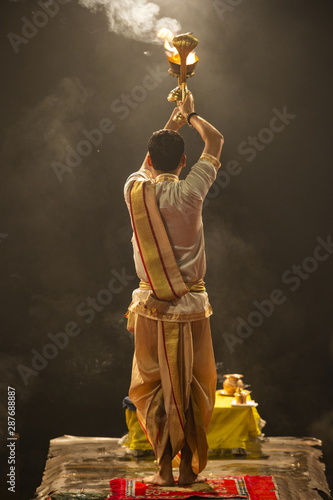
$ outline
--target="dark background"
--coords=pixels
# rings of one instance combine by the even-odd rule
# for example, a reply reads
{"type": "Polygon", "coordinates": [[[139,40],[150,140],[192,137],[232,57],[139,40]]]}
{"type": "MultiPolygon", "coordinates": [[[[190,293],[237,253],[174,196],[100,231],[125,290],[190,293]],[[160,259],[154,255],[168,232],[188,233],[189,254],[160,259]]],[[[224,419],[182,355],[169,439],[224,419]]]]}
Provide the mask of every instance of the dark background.
{"type": "MultiPolygon", "coordinates": [[[[0,450],[5,460],[7,386],[16,387],[17,430],[20,435],[20,498],[28,500],[40,483],[50,439],[65,434],[97,436],[122,436],[126,429],[121,403],[128,390],[133,344],[123,316],[137,282],[132,261],[131,230],[122,191],[127,175],[140,167],[150,134],[164,125],[173,107],[165,99],[177,81],[166,74],[168,67],[162,46],[153,37],[162,17],[171,17],[165,22],[179,32],[193,31],[200,41],[197,51],[200,61],[194,78],[188,83],[196,98],[196,110],[211,122],[226,136],[221,168],[234,159],[240,164],[241,173],[231,178],[228,186],[213,187],[204,214],[208,268],[206,282],[215,314],[210,318],[219,373],[240,372],[250,385],[262,416],[267,422],[265,435],[313,436],[323,439],[324,457],[332,481],[333,446],[332,369],[333,345],[332,314],[332,280],[333,256],[318,264],[318,269],[299,280],[299,288],[293,292],[281,275],[313,255],[318,236],[326,240],[332,232],[332,0],[280,0],[224,1],[230,8],[223,14],[222,2],[191,0],[157,0],[149,7],[145,1],[107,2],[110,19],[100,0],[75,1],[59,6],[59,12],[15,52],[7,33],[22,35],[23,16],[30,20],[40,8],[37,2],[2,0],[0,9],[1,37],[1,98],[0,224],[1,390],[0,414],[4,424],[0,450]],[[116,128],[77,166],[57,179],[52,162],[65,163],[68,145],[75,149],[83,138],[82,129],[96,129],[103,118],[110,118],[116,128]],[[237,335],[238,318],[257,310],[252,302],[267,300],[274,289],[280,289],[286,299],[249,337],[229,350],[225,334],[237,335]],[[30,368],[34,349],[40,353],[50,341],[48,334],[62,332],[69,321],[75,321],[82,331],[38,374],[20,375],[18,365],[30,368]],[[269,126],[274,108],[282,112],[284,107],[296,117],[248,162],[239,145],[269,126]],[[132,276],[108,305],[101,306],[90,324],[76,313],[77,306],[107,287],[112,270],[132,276]],[[153,90],[139,92],[149,69],[164,64],[165,73],[153,90]],[[143,99],[121,113],[116,100],[131,92],[143,99]],[[148,8],[160,6],[149,18],[148,8]]],[[[195,163],[203,145],[194,131],[182,129],[187,145],[188,165],[195,163]]]]}

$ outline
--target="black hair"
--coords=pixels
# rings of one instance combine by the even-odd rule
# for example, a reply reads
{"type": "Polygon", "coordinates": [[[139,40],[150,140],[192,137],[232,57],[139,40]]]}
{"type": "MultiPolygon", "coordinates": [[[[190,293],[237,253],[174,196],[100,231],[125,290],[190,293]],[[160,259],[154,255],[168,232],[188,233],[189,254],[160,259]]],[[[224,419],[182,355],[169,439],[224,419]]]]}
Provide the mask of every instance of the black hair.
{"type": "Polygon", "coordinates": [[[148,149],[152,164],[154,169],[166,172],[172,171],[177,168],[184,153],[184,141],[181,135],[177,131],[163,129],[156,132],[150,137],[148,144],[148,149]]]}

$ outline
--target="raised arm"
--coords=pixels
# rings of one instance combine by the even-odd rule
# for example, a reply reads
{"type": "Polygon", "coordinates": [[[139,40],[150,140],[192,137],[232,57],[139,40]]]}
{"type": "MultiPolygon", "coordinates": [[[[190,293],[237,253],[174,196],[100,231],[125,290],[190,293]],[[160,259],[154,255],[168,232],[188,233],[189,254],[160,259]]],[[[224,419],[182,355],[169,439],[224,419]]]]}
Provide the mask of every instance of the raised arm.
{"type": "Polygon", "coordinates": [[[184,121],[179,123],[179,122],[174,121],[174,117],[179,113],[180,109],[179,107],[175,107],[172,112],[170,117],[164,128],[165,129],[173,130],[177,132],[186,122],[184,118],[184,121]]]}
{"type": "Polygon", "coordinates": [[[212,125],[197,114],[191,114],[195,113],[194,106],[194,101],[193,96],[191,92],[189,92],[186,97],[185,101],[179,105],[179,109],[184,117],[198,132],[203,140],[205,144],[203,152],[209,154],[213,156],[219,160],[221,154],[222,148],[224,141],[223,135],[212,125]]]}
{"type": "MultiPolygon", "coordinates": [[[[185,121],[180,123],[173,120],[173,118],[177,115],[180,110],[178,107],[175,107],[172,112],[169,119],[164,127],[164,129],[173,130],[177,132],[186,122],[185,121]]],[[[148,153],[147,153],[145,158],[140,169],[141,170],[147,170],[152,173],[153,173],[153,169],[149,166],[148,161],[148,153]]]]}

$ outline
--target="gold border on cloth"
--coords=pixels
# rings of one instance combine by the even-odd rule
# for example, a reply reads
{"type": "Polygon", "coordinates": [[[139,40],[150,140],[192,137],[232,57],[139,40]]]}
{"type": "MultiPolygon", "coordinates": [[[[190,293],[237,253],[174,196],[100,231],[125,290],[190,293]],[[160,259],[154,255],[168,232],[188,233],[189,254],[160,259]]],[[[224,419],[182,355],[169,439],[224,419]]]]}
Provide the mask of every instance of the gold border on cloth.
{"type": "Polygon", "coordinates": [[[130,193],[130,199],[131,215],[134,232],[144,267],[146,271],[150,285],[155,297],[160,300],[173,300],[181,297],[190,291],[184,282],[180,272],[163,222],[157,205],[155,193],[155,184],[149,181],[134,181],[130,193]]]}
{"type": "Polygon", "coordinates": [[[203,153],[200,158],[201,159],[208,161],[216,170],[217,171],[218,171],[221,165],[220,161],[216,158],[208,153],[203,153]]]}

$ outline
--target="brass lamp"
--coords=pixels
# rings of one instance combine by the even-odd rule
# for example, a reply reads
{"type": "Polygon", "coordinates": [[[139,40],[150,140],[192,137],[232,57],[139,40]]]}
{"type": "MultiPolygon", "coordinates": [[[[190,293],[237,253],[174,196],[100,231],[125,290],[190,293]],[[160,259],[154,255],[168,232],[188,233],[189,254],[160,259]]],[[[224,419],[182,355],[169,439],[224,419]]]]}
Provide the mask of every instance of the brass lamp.
{"type": "MultiPolygon", "coordinates": [[[[169,102],[174,102],[178,105],[180,101],[184,101],[185,98],[188,91],[186,80],[194,75],[199,58],[194,54],[192,54],[192,61],[187,60],[189,55],[197,45],[199,40],[191,33],[185,33],[177,36],[173,38],[172,42],[178,53],[171,56],[167,56],[168,62],[170,67],[169,72],[172,76],[176,76],[178,79],[178,86],[170,92],[167,98],[169,102]]],[[[180,112],[174,118],[175,121],[180,122],[184,121],[184,118],[180,112]]]]}

